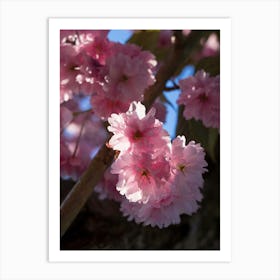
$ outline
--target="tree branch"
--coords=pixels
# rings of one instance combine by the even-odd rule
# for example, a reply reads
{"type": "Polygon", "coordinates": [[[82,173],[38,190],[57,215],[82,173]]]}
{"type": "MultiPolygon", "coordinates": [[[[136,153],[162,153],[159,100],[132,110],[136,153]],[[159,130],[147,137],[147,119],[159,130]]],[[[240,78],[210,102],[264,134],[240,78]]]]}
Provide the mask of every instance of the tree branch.
{"type": "Polygon", "coordinates": [[[61,231],[60,233],[62,237],[66,231],[80,211],[92,193],[94,187],[100,180],[105,171],[111,164],[113,160],[114,156],[114,150],[110,149],[104,144],[91,162],[89,166],[81,178],[66,197],[63,202],[60,209],[60,217],[61,231]]]}

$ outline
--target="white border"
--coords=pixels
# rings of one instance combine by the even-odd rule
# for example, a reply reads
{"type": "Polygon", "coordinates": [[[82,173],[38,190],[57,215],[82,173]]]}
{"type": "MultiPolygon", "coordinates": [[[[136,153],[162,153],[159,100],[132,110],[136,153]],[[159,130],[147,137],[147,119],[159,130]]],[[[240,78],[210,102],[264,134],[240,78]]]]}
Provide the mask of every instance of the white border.
{"type": "Polygon", "coordinates": [[[231,100],[231,48],[231,30],[229,18],[111,18],[79,19],[69,18],[65,19],[51,18],[49,21],[49,152],[49,261],[56,262],[116,262],[153,262],[156,260],[158,262],[229,262],[231,258],[231,147],[231,100]],[[59,197],[59,108],[58,100],[59,92],[59,43],[59,29],[126,29],[133,29],[200,29],[205,30],[217,29],[221,31],[221,143],[221,185],[220,230],[221,234],[220,243],[220,250],[214,251],[192,251],[188,250],[182,251],[104,251],[100,250],[84,251],[60,251],[60,238],[59,197]]]}
{"type": "Polygon", "coordinates": [[[276,0],[171,0],[132,0],[128,1],[62,0],[51,1],[15,0],[0,0],[0,80],[0,115],[1,127],[0,142],[1,146],[0,159],[0,279],[7,280],[23,279],[34,280],[45,279],[90,280],[95,279],[112,280],[152,279],[157,280],[195,280],[250,280],[280,280],[279,222],[280,218],[279,167],[279,107],[280,77],[279,66],[280,2],[276,0]],[[133,17],[149,16],[156,17],[220,17],[229,16],[232,20],[232,211],[232,261],[228,263],[116,263],[48,263],[48,207],[47,203],[48,191],[48,41],[48,17],[122,17],[128,16],[133,17]],[[21,70],[19,74],[15,76],[15,69],[21,70]]]}

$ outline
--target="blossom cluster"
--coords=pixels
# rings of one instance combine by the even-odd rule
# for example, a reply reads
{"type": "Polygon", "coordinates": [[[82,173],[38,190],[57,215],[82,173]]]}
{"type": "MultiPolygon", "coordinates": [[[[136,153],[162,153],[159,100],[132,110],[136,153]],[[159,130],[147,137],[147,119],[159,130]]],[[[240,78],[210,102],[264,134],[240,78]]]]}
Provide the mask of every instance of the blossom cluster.
{"type": "Polygon", "coordinates": [[[154,56],[149,51],[142,51],[140,47],[132,44],[122,44],[109,41],[106,36],[109,31],[87,31],[83,30],[73,31],[69,30],[65,31],[61,30],[60,61],[60,102],[67,101],[75,95],[81,93],[90,95],[92,108],[95,114],[105,120],[113,113],[118,113],[127,111],[131,102],[143,100],[145,90],[155,82],[154,71],[157,63],[154,56]]]}
{"type": "Polygon", "coordinates": [[[183,113],[184,117],[188,120],[192,118],[197,120],[201,120],[203,124],[207,127],[220,128],[220,76],[211,77],[206,71],[200,70],[195,75],[185,79],[181,80],[179,83],[181,91],[182,91],[177,102],[180,105],[184,105],[184,109],[183,113]]]}
{"type": "Polygon", "coordinates": [[[77,181],[89,165],[91,159],[108,136],[101,120],[92,113],[92,110],[83,111],[80,106],[81,98],[77,96],[66,102],[63,102],[60,107],[60,176],[65,179],[71,178],[72,180],[77,181]]]}
{"type": "Polygon", "coordinates": [[[198,203],[202,198],[200,189],[203,185],[203,179],[202,175],[206,170],[207,163],[204,158],[205,154],[203,148],[192,141],[186,145],[186,140],[184,136],[179,136],[171,142],[169,135],[163,128],[162,122],[155,118],[155,110],[151,109],[146,115],[146,107],[139,102],[133,102],[126,113],[112,114],[108,121],[110,125],[107,129],[114,134],[109,141],[109,145],[115,150],[119,151],[119,156],[113,164],[110,171],[113,176],[118,175],[115,179],[116,186],[116,190],[122,195],[122,199],[118,198],[121,203],[121,210],[126,217],[130,220],[134,219],[137,223],[142,223],[145,225],[158,226],[160,228],[179,223],[181,214],[191,214],[197,211],[199,207],[198,203]]]}

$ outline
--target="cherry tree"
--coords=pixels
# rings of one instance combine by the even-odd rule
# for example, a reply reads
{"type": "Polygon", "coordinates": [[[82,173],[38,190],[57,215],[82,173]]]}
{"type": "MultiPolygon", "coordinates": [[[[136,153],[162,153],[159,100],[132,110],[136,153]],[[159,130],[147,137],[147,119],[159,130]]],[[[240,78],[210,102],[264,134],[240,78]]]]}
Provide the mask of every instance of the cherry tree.
{"type": "MultiPolygon", "coordinates": [[[[145,234],[167,230],[175,226],[179,228],[189,224],[188,238],[194,233],[199,240],[199,232],[194,232],[198,222],[203,227],[203,216],[210,206],[211,215],[218,219],[215,224],[219,226],[219,153],[220,115],[219,30],[145,30],[131,31],[131,36],[126,43],[111,42],[108,30],[61,30],[60,35],[60,165],[61,187],[61,228],[62,244],[71,234],[71,230],[81,228],[78,222],[83,212],[88,211],[87,220],[83,220],[83,227],[92,227],[95,233],[100,229],[99,224],[119,223],[123,229],[133,226],[136,232],[145,234]],[[173,138],[164,127],[167,109],[177,111],[176,134],[173,138]],[[177,102],[180,110],[171,107],[167,97],[176,91],[180,93],[177,102]],[[182,71],[191,64],[195,74],[185,78],[181,76],[182,71]]],[[[219,230],[214,229],[216,236],[219,230]]]]}

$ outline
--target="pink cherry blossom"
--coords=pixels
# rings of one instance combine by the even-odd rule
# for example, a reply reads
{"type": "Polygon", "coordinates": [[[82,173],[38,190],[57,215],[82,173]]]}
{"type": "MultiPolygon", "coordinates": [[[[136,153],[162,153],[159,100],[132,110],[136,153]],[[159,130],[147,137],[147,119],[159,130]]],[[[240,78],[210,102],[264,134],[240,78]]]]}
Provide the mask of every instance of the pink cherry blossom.
{"type": "Polygon", "coordinates": [[[177,176],[172,176],[173,182],[171,179],[167,183],[172,184],[173,188],[166,188],[173,191],[166,194],[166,196],[161,199],[157,201],[151,201],[145,204],[136,203],[128,202],[127,200],[123,200],[121,206],[121,210],[124,215],[128,217],[128,220],[134,220],[138,223],[143,223],[143,225],[151,225],[152,227],[157,226],[160,228],[167,227],[173,224],[178,224],[181,220],[180,216],[183,214],[191,215],[196,212],[199,208],[198,202],[202,200],[202,196],[198,188],[193,190],[186,185],[181,185],[176,182],[177,176]]]}
{"type": "Polygon", "coordinates": [[[122,44],[110,42],[106,37],[107,33],[103,32],[80,30],[61,30],[60,63],[60,102],[66,101],[81,93],[91,95],[92,97],[91,102],[94,112],[100,117],[106,120],[112,113],[118,113],[127,111],[132,101],[140,101],[143,99],[145,90],[155,82],[154,74],[156,63],[155,57],[149,51],[142,51],[140,47],[130,44],[122,44]]]}
{"type": "Polygon", "coordinates": [[[79,40],[78,35],[76,30],[60,30],[60,44],[63,45],[70,45],[74,46],[78,44],[79,42],[79,40]]]}
{"type": "MultiPolygon", "coordinates": [[[[67,91],[67,90],[71,92],[71,94],[74,92],[79,93],[80,89],[80,85],[77,81],[76,78],[80,73],[81,75],[81,66],[83,63],[83,57],[78,53],[74,47],[70,45],[65,45],[67,46],[61,46],[60,49],[60,84],[63,90],[63,93],[67,91]]],[[[62,95],[61,97],[61,101],[64,101],[65,99],[62,95]]]]}
{"type": "Polygon", "coordinates": [[[106,38],[97,36],[93,38],[93,40],[84,45],[82,49],[88,55],[99,62],[100,64],[105,65],[106,60],[108,56],[110,56],[113,43],[112,43],[106,38]]]}
{"type": "Polygon", "coordinates": [[[162,180],[157,194],[145,204],[141,203],[130,202],[127,200],[123,200],[121,206],[121,210],[128,220],[134,220],[138,223],[142,223],[145,225],[158,226],[159,228],[166,227],[172,224],[176,224],[180,223],[180,215],[185,214],[191,215],[197,211],[199,207],[198,201],[199,203],[202,199],[202,195],[200,189],[203,185],[203,180],[202,175],[206,170],[207,163],[204,159],[205,154],[202,147],[192,141],[186,146],[184,136],[179,136],[172,142],[172,151],[170,157],[170,175],[166,180],[162,180]]]}
{"type": "Polygon", "coordinates": [[[134,203],[124,199],[121,203],[121,210],[124,216],[128,216],[127,217],[129,221],[135,220],[136,223],[143,223],[143,225],[151,225],[152,227],[157,226],[160,228],[166,227],[172,224],[176,224],[180,222],[180,213],[178,210],[178,206],[175,202],[172,193],[172,185],[168,184],[168,181],[164,181],[160,187],[160,191],[154,199],[149,201],[145,204],[141,203],[134,203]]]}
{"type": "Polygon", "coordinates": [[[88,43],[93,41],[96,38],[100,38],[104,39],[106,38],[109,31],[110,30],[60,30],[60,40],[62,45],[74,45],[78,48],[88,43]]]}
{"type": "Polygon", "coordinates": [[[208,165],[204,158],[205,157],[205,153],[203,149],[199,144],[195,144],[195,141],[190,141],[186,146],[186,140],[184,136],[177,136],[172,143],[172,151],[170,164],[171,164],[172,171],[176,176],[176,184],[181,185],[187,184],[191,189],[193,187],[197,188],[202,186],[203,182],[202,174],[206,171],[205,167],[208,165]]]}
{"type": "Polygon", "coordinates": [[[146,115],[146,110],[144,105],[139,102],[133,102],[129,109],[126,113],[116,114],[112,114],[108,121],[110,125],[107,129],[114,134],[110,139],[109,144],[114,150],[118,150],[122,152],[127,151],[133,151],[135,150],[140,153],[141,151],[146,152],[152,151],[154,152],[159,149],[166,147],[169,142],[169,136],[167,132],[163,129],[162,123],[155,118],[155,109],[151,109],[146,115]]]}
{"type": "Polygon", "coordinates": [[[85,94],[90,94],[94,92],[97,85],[95,84],[98,79],[99,71],[99,65],[90,57],[79,51],[74,47],[70,45],[64,45],[66,46],[61,46],[60,51],[60,102],[67,101],[75,95],[82,93],[85,94]]]}
{"type": "Polygon", "coordinates": [[[96,38],[100,38],[105,39],[107,36],[109,32],[109,30],[76,30],[76,31],[80,38],[81,43],[85,43],[89,41],[93,41],[96,38]]]}
{"type": "Polygon", "coordinates": [[[67,101],[76,95],[81,93],[90,95],[95,94],[101,83],[104,78],[103,74],[101,74],[101,70],[103,67],[104,62],[110,51],[110,44],[103,32],[78,30],[75,31],[71,30],[65,30],[61,32],[60,61],[60,102],[67,101]]]}
{"type": "Polygon", "coordinates": [[[91,99],[91,104],[94,111],[96,115],[100,116],[103,120],[105,120],[113,113],[117,113],[125,112],[129,109],[130,103],[125,101],[118,98],[114,98],[114,96],[110,96],[102,92],[101,94],[93,94],[92,98],[91,99]]]}
{"type": "Polygon", "coordinates": [[[145,90],[155,82],[155,78],[153,73],[156,61],[153,55],[147,51],[143,51],[137,46],[130,44],[123,45],[116,43],[112,44],[111,55],[107,58],[104,66],[100,72],[103,79],[99,81],[100,87],[96,88],[96,92],[93,96],[91,101],[93,110],[97,112],[102,119],[106,119],[113,113],[117,113],[124,112],[128,109],[131,102],[134,101],[141,101],[143,98],[145,90]]]}
{"type": "Polygon", "coordinates": [[[91,111],[80,111],[79,104],[79,98],[76,97],[66,102],[61,103],[60,108],[61,119],[60,126],[61,131],[60,142],[60,169],[62,178],[71,178],[75,181],[79,179],[79,178],[86,169],[91,159],[91,155],[103,144],[107,136],[107,134],[100,119],[95,116],[91,111]]]}
{"type": "Polygon", "coordinates": [[[201,120],[206,127],[210,127],[219,128],[220,124],[220,79],[219,75],[214,77],[210,77],[209,74],[202,70],[197,72],[194,76],[181,80],[179,84],[182,91],[177,102],[180,105],[185,105],[183,115],[187,120],[193,118],[197,120],[201,120]]]}
{"type": "Polygon", "coordinates": [[[124,98],[129,101],[138,100],[143,97],[143,94],[146,87],[152,84],[154,80],[150,78],[151,74],[146,68],[143,61],[137,57],[130,57],[123,53],[118,53],[113,56],[107,60],[108,72],[106,78],[106,82],[103,88],[105,92],[110,92],[119,96],[119,98],[124,98]]]}
{"type": "Polygon", "coordinates": [[[70,178],[75,181],[77,181],[88,166],[90,159],[90,154],[93,148],[87,143],[80,141],[78,146],[73,142],[68,143],[62,139],[60,143],[60,176],[66,179],[70,178]]]}
{"type": "Polygon", "coordinates": [[[111,199],[117,201],[122,201],[123,197],[117,190],[116,187],[118,180],[118,175],[114,174],[111,173],[111,168],[110,168],[106,170],[103,177],[100,182],[96,185],[94,189],[99,195],[99,199],[102,200],[107,199],[111,199]]]}
{"type": "Polygon", "coordinates": [[[168,162],[165,156],[161,155],[156,157],[152,154],[148,153],[137,153],[133,154],[129,153],[125,153],[118,158],[112,165],[111,173],[119,175],[117,186],[117,190],[123,195],[131,202],[147,203],[147,202],[152,200],[155,201],[162,191],[161,187],[163,181],[166,180],[170,173],[169,169],[170,167],[168,162]]]}
{"type": "Polygon", "coordinates": [[[218,37],[216,33],[212,33],[208,38],[204,45],[201,53],[201,57],[205,57],[214,56],[218,54],[220,47],[220,45],[218,37]]]}

